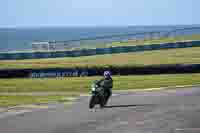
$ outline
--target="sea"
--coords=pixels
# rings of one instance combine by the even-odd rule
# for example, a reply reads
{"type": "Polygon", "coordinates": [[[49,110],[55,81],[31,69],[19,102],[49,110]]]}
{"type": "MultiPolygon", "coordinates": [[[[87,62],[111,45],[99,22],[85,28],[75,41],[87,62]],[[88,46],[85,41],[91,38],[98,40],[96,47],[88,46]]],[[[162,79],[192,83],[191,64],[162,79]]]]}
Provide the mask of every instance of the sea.
{"type": "MultiPolygon", "coordinates": [[[[99,37],[104,36],[120,35],[125,34],[130,34],[146,32],[151,32],[168,31],[172,31],[177,29],[181,29],[193,27],[200,27],[200,25],[179,25],[173,26],[175,25],[171,26],[132,26],[110,27],[32,27],[10,28],[0,28],[0,52],[18,51],[22,51],[31,50],[32,48],[32,43],[35,42],[59,41],[78,40],[78,39],[91,38],[99,37]]],[[[200,28],[194,29],[196,28],[188,30],[182,31],[184,32],[188,32],[188,34],[196,33],[196,32],[200,33],[200,28]]],[[[180,32],[181,35],[183,33],[181,32],[180,32]]]]}

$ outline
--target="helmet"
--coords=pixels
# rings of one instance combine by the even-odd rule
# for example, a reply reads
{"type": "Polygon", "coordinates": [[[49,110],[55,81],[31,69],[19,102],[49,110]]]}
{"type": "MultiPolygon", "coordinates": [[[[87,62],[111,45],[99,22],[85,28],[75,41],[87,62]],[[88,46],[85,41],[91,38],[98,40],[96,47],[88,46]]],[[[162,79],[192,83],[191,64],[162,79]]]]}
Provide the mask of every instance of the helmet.
{"type": "Polygon", "coordinates": [[[109,71],[104,71],[104,77],[109,78],[111,77],[111,72],[109,71]]]}

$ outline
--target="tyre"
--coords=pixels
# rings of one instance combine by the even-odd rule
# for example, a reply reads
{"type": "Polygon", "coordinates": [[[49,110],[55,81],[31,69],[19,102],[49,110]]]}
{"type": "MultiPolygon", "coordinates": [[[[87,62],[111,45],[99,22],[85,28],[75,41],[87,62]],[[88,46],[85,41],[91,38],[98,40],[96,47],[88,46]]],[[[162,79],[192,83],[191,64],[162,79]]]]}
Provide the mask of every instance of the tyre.
{"type": "Polygon", "coordinates": [[[93,96],[90,98],[89,107],[90,109],[94,108],[95,104],[95,96],[93,96]]]}

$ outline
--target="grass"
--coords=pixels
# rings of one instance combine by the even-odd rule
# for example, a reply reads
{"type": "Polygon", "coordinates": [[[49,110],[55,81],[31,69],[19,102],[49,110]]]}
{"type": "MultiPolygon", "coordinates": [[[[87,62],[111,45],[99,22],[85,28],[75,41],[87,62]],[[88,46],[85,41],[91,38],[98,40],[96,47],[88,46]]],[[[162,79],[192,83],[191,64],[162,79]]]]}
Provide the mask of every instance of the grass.
{"type": "MultiPolygon", "coordinates": [[[[75,77],[71,78],[55,78],[33,79],[0,79],[0,92],[70,92],[78,92],[76,93],[87,92],[87,94],[90,90],[90,86],[92,82],[93,81],[100,78],[101,77],[75,77]]],[[[114,87],[113,89],[117,90],[138,89],[152,88],[173,86],[178,85],[183,85],[188,84],[190,85],[195,84],[199,84],[200,78],[200,73],[196,74],[178,74],[160,75],[156,75],[134,76],[114,76],[114,87]]]]}
{"type": "Polygon", "coordinates": [[[44,102],[44,104],[54,101],[52,102],[58,101],[58,102],[63,100],[64,98],[66,102],[67,101],[65,97],[64,96],[60,96],[52,95],[50,96],[0,96],[0,107],[6,107],[20,105],[35,104],[43,104],[44,102]]]}
{"type": "Polygon", "coordinates": [[[130,40],[126,42],[114,42],[110,44],[107,44],[106,47],[115,46],[125,46],[129,45],[127,46],[132,45],[144,45],[155,44],[168,43],[172,43],[181,41],[196,40],[200,40],[200,34],[192,34],[194,35],[184,36],[169,37],[167,38],[168,37],[163,37],[158,39],[154,39],[138,40],[139,41],[135,40],[130,40]]]}
{"type": "Polygon", "coordinates": [[[16,60],[8,60],[0,61],[0,69],[11,69],[19,68],[17,69],[32,68],[58,68],[81,67],[104,67],[109,65],[116,66],[127,66],[125,65],[134,66],[146,66],[150,65],[171,64],[187,64],[200,63],[200,48],[198,47],[195,47],[191,48],[187,48],[175,49],[163,50],[149,51],[133,53],[124,53],[116,54],[98,55],[93,56],[77,57],[68,57],[62,58],[42,59],[38,59],[16,60]]]}
{"type": "Polygon", "coordinates": [[[108,47],[123,46],[140,45],[158,44],[165,43],[172,43],[181,41],[196,40],[200,40],[200,34],[192,34],[194,35],[190,35],[171,37],[164,37],[156,39],[150,38],[139,40],[130,40],[123,42],[125,41],[121,42],[116,42],[101,44],[83,44],[79,47],[71,48],[74,49],[79,50],[85,48],[85,49],[96,48],[103,48],[108,47]]]}
{"type": "Polygon", "coordinates": [[[200,40],[200,34],[192,34],[194,35],[190,35],[171,37],[164,37],[156,39],[150,38],[139,40],[130,40],[123,42],[114,42],[106,44],[84,44],[81,46],[77,48],[72,48],[74,49],[78,49],[76,50],[80,49],[87,48],[85,49],[94,48],[103,48],[108,47],[123,46],[140,45],[158,44],[165,43],[172,43],[181,41],[196,40],[200,40]]]}
{"type": "MultiPolygon", "coordinates": [[[[69,100],[65,99],[73,93],[76,94],[85,93],[89,93],[91,83],[95,80],[100,79],[100,77],[75,77],[71,78],[55,78],[33,79],[0,79],[0,93],[2,92],[6,92],[10,93],[11,92],[15,93],[26,92],[66,92],[70,93],[65,96],[59,95],[37,96],[17,95],[13,95],[5,96],[4,95],[0,96],[0,107],[6,107],[20,105],[33,104],[37,104],[53,102],[57,101],[58,102],[66,102],[69,100]]],[[[157,75],[135,76],[115,76],[113,77],[114,83],[114,90],[141,89],[151,88],[166,87],[172,87],[178,85],[192,85],[199,84],[200,78],[200,73],[196,73],[198,74],[179,74],[157,75]]]]}

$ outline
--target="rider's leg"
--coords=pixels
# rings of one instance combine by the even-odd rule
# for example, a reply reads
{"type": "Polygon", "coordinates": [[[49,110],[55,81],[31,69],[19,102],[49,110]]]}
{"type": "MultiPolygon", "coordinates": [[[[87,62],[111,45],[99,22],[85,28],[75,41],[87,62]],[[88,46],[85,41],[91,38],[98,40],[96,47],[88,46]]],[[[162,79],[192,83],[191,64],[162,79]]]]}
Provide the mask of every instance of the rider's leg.
{"type": "Polygon", "coordinates": [[[107,96],[106,94],[106,100],[105,105],[106,105],[109,99],[112,94],[111,90],[107,90],[106,92],[107,96]]]}

